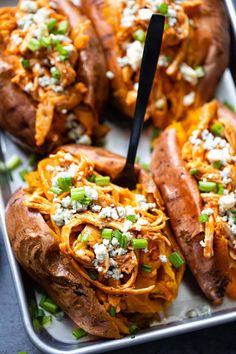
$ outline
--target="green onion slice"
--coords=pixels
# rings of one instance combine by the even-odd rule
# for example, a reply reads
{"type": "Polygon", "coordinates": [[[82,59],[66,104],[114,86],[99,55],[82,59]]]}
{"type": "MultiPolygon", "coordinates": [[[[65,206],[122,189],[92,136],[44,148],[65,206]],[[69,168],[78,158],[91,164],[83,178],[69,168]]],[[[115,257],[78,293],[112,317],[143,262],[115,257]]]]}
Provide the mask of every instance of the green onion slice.
{"type": "Polygon", "coordinates": [[[26,168],[22,169],[19,173],[19,175],[23,182],[24,180],[25,182],[25,178],[26,176],[29,172],[30,171],[26,168]]]}
{"type": "Polygon", "coordinates": [[[28,69],[30,66],[30,61],[28,59],[22,58],[21,61],[22,66],[26,69],[28,69]]]}
{"type": "Polygon", "coordinates": [[[60,22],[58,26],[57,33],[62,34],[66,34],[69,28],[69,22],[65,20],[65,21],[60,22]]]}
{"type": "Polygon", "coordinates": [[[143,238],[143,239],[141,238],[139,239],[132,239],[132,245],[134,249],[146,249],[148,246],[148,240],[143,238]]]}
{"type": "Polygon", "coordinates": [[[47,26],[49,31],[51,32],[56,26],[57,24],[57,20],[53,18],[53,19],[48,20],[46,23],[47,26]]]}
{"type": "Polygon", "coordinates": [[[113,232],[113,230],[108,228],[104,228],[102,231],[102,238],[106,239],[111,240],[113,232]]]}
{"type": "Polygon", "coordinates": [[[52,77],[56,79],[60,79],[61,75],[60,71],[55,67],[54,67],[52,68],[51,69],[51,73],[52,77]]]}
{"type": "Polygon", "coordinates": [[[127,236],[126,235],[122,235],[121,242],[120,241],[121,248],[127,249],[128,248],[129,240],[127,236]]]}
{"type": "Polygon", "coordinates": [[[146,264],[142,264],[141,267],[141,269],[145,272],[151,273],[152,271],[152,267],[151,266],[146,264]]]}
{"type": "Polygon", "coordinates": [[[211,127],[211,132],[216,135],[218,136],[222,135],[222,134],[224,130],[224,129],[223,125],[219,123],[214,123],[211,127]]]}
{"type": "Polygon", "coordinates": [[[191,168],[193,169],[190,169],[190,174],[192,175],[196,175],[198,172],[199,171],[195,168],[191,168]]]}
{"type": "Polygon", "coordinates": [[[41,37],[39,40],[40,47],[43,47],[48,48],[51,44],[51,38],[49,37],[41,37]]]}
{"type": "Polygon", "coordinates": [[[117,239],[120,244],[122,239],[122,233],[118,230],[113,231],[113,235],[112,233],[113,237],[115,237],[117,239]]]}
{"type": "Polygon", "coordinates": [[[179,253],[175,251],[176,252],[174,252],[169,256],[169,260],[173,265],[176,269],[185,264],[185,262],[183,258],[181,257],[179,253]]]}
{"type": "Polygon", "coordinates": [[[96,175],[94,174],[92,174],[87,180],[90,182],[94,183],[96,180],[96,175]]]}
{"type": "Polygon", "coordinates": [[[35,154],[31,154],[29,157],[28,161],[29,165],[33,167],[37,164],[38,160],[38,156],[35,154]]]}
{"type": "Polygon", "coordinates": [[[11,171],[15,169],[21,165],[22,163],[22,161],[20,157],[16,155],[12,156],[11,158],[7,160],[5,164],[5,168],[8,170],[12,170],[11,171]]]}
{"type": "Polygon", "coordinates": [[[85,331],[81,328],[77,329],[76,329],[72,331],[73,336],[78,340],[85,336],[87,336],[87,332],[85,331]]]}
{"type": "Polygon", "coordinates": [[[132,324],[129,328],[130,335],[131,334],[135,334],[139,331],[139,327],[135,324],[132,324]]]}
{"type": "Polygon", "coordinates": [[[136,215],[128,215],[127,214],[126,219],[132,222],[133,223],[135,223],[137,218],[136,215]]]}
{"type": "Polygon", "coordinates": [[[96,185],[101,186],[105,186],[109,185],[110,181],[110,177],[108,176],[104,176],[102,177],[96,177],[96,180],[95,181],[96,185]]]}
{"type": "Polygon", "coordinates": [[[56,314],[59,310],[59,309],[58,305],[53,302],[53,300],[46,296],[43,296],[40,301],[39,305],[45,310],[52,314],[56,314]]]}
{"type": "Polygon", "coordinates": [[[31,38],[31,40],[29,42],[27,47],[30,51],[35,52],[39,50],[40,48],[40,44],[39,40],[35,39],[36,38],[31,38]]]}
{"type": "Polygon", "coordinates": [[[160,13],[163,15],[167,15],[168,13],[168,5],[165,3],[161,3],[163,4],[159,5],[159,9],[158,7],[160,13]]]}
{"type": "Polygon", "coordinates": [[[207,182],[199,181],[199,190],[202,192],[215,192],[217,190],[217,186],[215,182],[207,182]]]}
{"type": "Polygon", "coordinates": [[[154,129],[153,127],[152,134],[152,138],[151,139],[153,140],[159,137],[162,131],[160,128],[156,127],[154,129]]]}
{"type": "Polygon", "coordinates": [[[62,192],[67,192],[69,191],[71,186],[72,186],[72,177],[68,177],[70,176],[66,177],[60,177],[57,179],[57,183],[60,189],[61,188],[64,191],[62,192]]]}
{"type": "Polygon", "coordinates": [[[98,275],[90,270],[88,270],[87,273],[92,280],[97,280],[98,276],[98,275]]]}
{"type": "Polygon", "coordinates": [[[208,215],[206,214],[201,214],[199,218],[200,223],[202,224],[206,223],[209,219],[208,215]]]}
{"type": "Polygon", "coordinates": [[[146,38],[146,32],[144,30],[140,29],[136,30],[138,31],[135,31],[133,35],[134,39],[142,43],[144,43],[146,38]]]}
{"type": "Polygon", "coordinates": [[[111,317],[116,317],[116,307],[112,306],[111,305],[110,312],[111,317]]]}
{"type": "Polygon", "coordinates": [[[84,187],[80,187],[78,188],[71,188],[71,199],[76,201],[80,201],[84,199],[85,197],[85,189],[84,187]]]}
{"type": "Polygon", "coordinates": [[[63,193],[63,190],[61,188],[57,187],[52,187],[50,190],[51,192],[57,195],[59,195],[63,193]]]}
{"type": "Polygon", "coordinates": [[[220,169],[223,165],[221,161],[216,161],[214,162],[213,163],[213,167],[216,169],[220,169]]]}
{"type": "Polygon", "coordinates": [[[42,319],[42,326],[45,327],[49,327],[52,323],[52,316],[50,315],[46,316],[45,315],[42,319]]]}
{"type": "Polygon", "coordinates": [[[222,195],[224,194],[225,189],[223,185],[221,184],[217,184],[217,194],[222,195]]]}
{"type": "Polygon", "coordinates": [[[91,235],[88,230],[83,231],[85,230],[83,230],[80,234],[78,238],[79,241],[83,243],[85,243],[89,241],[91,235]]]}

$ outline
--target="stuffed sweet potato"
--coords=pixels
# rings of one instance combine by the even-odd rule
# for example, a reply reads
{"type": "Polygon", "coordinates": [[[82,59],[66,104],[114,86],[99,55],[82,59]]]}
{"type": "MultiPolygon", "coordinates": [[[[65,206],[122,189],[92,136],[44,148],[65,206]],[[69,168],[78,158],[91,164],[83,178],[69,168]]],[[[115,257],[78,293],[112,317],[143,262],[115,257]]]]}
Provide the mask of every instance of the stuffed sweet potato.
{"type": "Polygon", "coordinates": [[[229,39],[228,22],[222,0],[192,0],[175,2],[171,1],[141,0],[120,0],[116,1],[104,0],[81,0],[81,6],[83,10],[91,19],[94,24],[102,42],[106,55],[109,70],[107,74],[111,81],[114,103],[127,115],[132,117],[136,100],[141,61],[146,33],[149,20],[153,12],[158,12],[166,15],[166,24],[163,41],[162,51],[159,62],[159,67],[151,96],[147,114],[147,118],[151,116],[158,127],[166,127],[173,120],[183,117],[189,108],[199,107],[203,103],[212,98],[218,81],[227,65],[229,54],[229,39]]]}
{"type": "Polygon", "coordinates": [[[42,286],[50,296],[72,319],[75,323],[89,333],[102,337],[116,338],[129,333],[129,328],[134,323],[140,327],[146,327],[149,323],[158,318],[158,312],[162,310],[175,299],[184,271],[184,261],[168,228],[160,195],[151,177],[137,165],[136,170],[139,181],[134,191],[119,187],[110,182],[123,167],[124,159],[102,149],[73,145],[61,147],[55,154],[39,162],[38,170],[27,175],[28,187],[15,193],[9,202],[6,213],[6,224],[11,244],[17,259],[30,276],[42,286]]]}
{"type": "Polygon", "coordinates": [[[159,138],[152,158],[152,170],[155,180],[164,200],[174,233],[190,267],[202,290],[209,299],[216,303],[220,303],[226,291],[231,298],[236,298],[236,199],[235,191],[236,175],[236,115],[231,111],[216,101],[212,102],[195,111],[190,111],[185,121],[173,124],[159,138]]]}
{"type": "Polygon", "coordinates": [[[107,97],[107,84],[105,59],[102,48],[90,22],[70,1],[62,0],[53,1],[45,0],[26,1],[21,0],[16,8],[0,8],[0,126],[24,145],[38,151],[47,151],[65,142],[74,141],[85,144],[91,144],[91,138],[100,137],[105,134],[106,128],[99,124],[99,115],[107,97]]]}

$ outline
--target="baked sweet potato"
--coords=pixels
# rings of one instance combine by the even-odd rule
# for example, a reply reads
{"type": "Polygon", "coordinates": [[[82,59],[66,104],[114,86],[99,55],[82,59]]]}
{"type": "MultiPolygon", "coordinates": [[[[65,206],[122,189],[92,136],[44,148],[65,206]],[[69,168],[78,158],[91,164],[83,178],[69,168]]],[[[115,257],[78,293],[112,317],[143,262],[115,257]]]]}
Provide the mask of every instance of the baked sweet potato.
{"type": "Polygon", "coordinates": [[[0,126],[8,132],[20,143],[30,148],[39,151],[47,151],[65,142],[74,141],[85,144],[90,144],[92,138],[101,137],[106,133],[107,129],[99,123],[99,116],[106,101],[108,92],[107,79],[105,75],[106,65],[103,50],[89,19],[78,10],[70,1],[60,0],[52,3],[48,0],[29,2],[20,0],[16,8],[0,8],[0,93],[1,97],[0,108],[0,126]]]}
{"type": "Polygon", "coordinates": [[[109,183],[123,167],[125,159],[101,149],[75,145],[69,145],[60,148],[57,152],[39,163],[37,171],[31,172],[26,178],[29,185],[25,190],[19,190],[14,194],[9,202],[6,213],[6,222],[9,238],[17,260],[29,274],[72,319],[75,323],[89,333],[106,338],[117,338],[128,333],[133,322],[141,328],[146,327],[149,323],[158,318],[158,313],[171,303],[176,297],[185,267],[183,259],[167,225],[167,219],[164,213],[162,200],[152,178],[137,165],[136,170],[139,180],[135,192],[109,183]],[[178,259],[177,264],[173,257],[178,259]]]}
{"type": "Polygon", "coordinates": [[[206,296],[216,304],[222,301],[225,292],[231,297],[236,298],[236,281],[235,276],[236,262],[236,229],[235,225],[236,201],[235,189],[236,153],[236,114],[216,101],[212,102],[195,111],[190,111],[187,117],[183,122],[174,124],[161,134],[153,154],[151,167],[155,181],[163,197],[173,230],[190,268],[206,296]]]}
{"type": "Polygon", "coordinates": [[[114,104],[127,115],[132,117],[134,112],[141,61],[146,33],[149,20],[153,12],[160,12],[166,16],[166,26],[163,39],[163,43],[159,66],[150,101],[146,118],[151,117],[158,127],[165,127],[173,120],[182,118],[188,109],[198,107],[213,97],[217,83],[228,63],[229,51],[229,37],[228,22],[222,0],[190,0],[177,3],[168,0],[162,3],[151,0],[125,1],[95,0],[81,0],[81,6],[83,10],[91,19],[103,44],[106,55],[109,70],[107,74],[111,81],[114,104]]]}

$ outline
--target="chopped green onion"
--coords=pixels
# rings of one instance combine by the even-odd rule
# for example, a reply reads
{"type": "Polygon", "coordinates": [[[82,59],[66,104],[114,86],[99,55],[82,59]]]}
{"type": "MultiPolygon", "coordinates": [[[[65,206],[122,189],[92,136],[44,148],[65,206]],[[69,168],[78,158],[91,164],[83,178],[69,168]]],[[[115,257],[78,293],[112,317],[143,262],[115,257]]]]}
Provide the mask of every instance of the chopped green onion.
{"type": "Polygon", "coordinates": [[[7,171],[11,170],[10,171],[14,170],[22,164],[22,161],[19,156],[15,155],[11,157],[10,158],[10,159],[6,161],[5,165],[4,163],[0,166],[0,170],[2,171],[6,171],[9,170],[7,171]]]}
{"type": "Polygon", "coordinates": [[[28,352],[23,351],[25,352],[20,351],[22,352],[18,352],[18,354],[28,354],[28,352]]]}
{"type": "Polygon", "coordinates": [[[63,54],[59,55],[59,61],[64,62],[62,61],[66,61],[69,57],[69,51],[67,54],[63,54]]]}
{"type": "Polygon", "coordinates": [[[152,131],[152,135],[151,139],[153,140],[159,137],[162,131],[163,130],[157,127],[154,127],[152,131]]]}
{"type": "Polygon", "coordinates": [[[193,169],[190,169],[190,174],[192,175],[196,175],[198,172],[199,171],[195,168],[191,168],[193,169]]]}
{"type": "Polygon", "coordinates": [[[160,13],[163,15],[167,15],[168,13],[168,5],[165,3],[161,3],[163,4],[159,5],[159,9],[158,7],[160,13]]]}
{"type": "Polygon", "coordinates": [[[92,199],[88,197],[84,197],[83,199],[79,201],[82,205],[90,205],[92,201],[92,199]]]}
{"type": "Polygon", "coordinates": [[[97,280],[98,277],[96,273],[95,273],[90,270],[88,270],[87,273],[92,280],[97,280]]]}
{"type": "Polygon", "coordinates": [[[207,182],[199,181],[199,190],[202,192],[211,192],[216,191],[217,186],[215,182],[207,182]]]}
{"type": "Polygon", "coordinates": [[[35,154],[31,154],[29,157],[28,161],[29,165],[33,167],[37,164],[38,160],[38,156],[35,154]]]}
{"type": "Polygon", "coordinates": [[[39,319],[35,318],[33,320],[33,326],[35,330],[35,331],[39,331],[41,327],[41,324],[39,319]]]}
{"type": "Polygon", "coordinates": [[[140,29],[136,30],[138,31],[135,31],[133,35],[134,39],[142,43],[144,43],[146,38],[146,32],[144,30],[140,29]]]}
{"type": "Polygon", "coordinates": [[[127,236],[126,235],[122,235],[121,242],[120,241],[121,248],[127,249],[128,248],[129,240],[127,236]]]}
{"type": "Polygon", "coordinates": [[[95,183],[97,184],[95,185],[101,186],[105,186],[109,185],[110,181],[110,177],[109,176],[105,176],[103,177],[96,177],[95,183]]]}
{"type": "Polygon", "coordinates": [[[43,327],[47,327],[51,325],[52,323],[52,316],[50,315],[46,316],[45,315],[42,319],[42,325],[43,327]]]}
{"type": "Polygon", "coordinates": [[[21,61],[22,66],[26,69],[28,69],[30,66],[30,61],[28,59],[22,58],[21,61]]]}
{"type": "Polygon", "coordinates": [[[231,110],[231,111],[236,112],[236,109],[234,105],[226,100],[222,102],[225,103],[223,104],[231,110]]]}
{"type": "Polygon", "coordinates": [[[55,28],[57,24],[57,20],[53,18],[53,19],[48,20],[46,23],[47,26],[49,31],[51,31],[55,28]]]}
{"type": "Polygon", "coordinates": [[[57,306],[49,297],[45,296],[43,296],[40,301],[39,305],[45,310],[52,314],[54,314],[58,312],[59,310],[58,304],[57,306]]]}
{"type": "Polygon", "coordinates": [[[57,187],[52,187],[50,190],[51,192],[57,195],[59,195],[63,193],[63,190],[61,188],[57,187]]]}
{"type": "Polygon", "coordinates": [[[113,230],[113,236],[117,239],[119,243],[121,243],[122,235],[122,234],[119,230],[115,230],[114,232],[113,230]]]}
{"type": "Polygon", "coordinates": [[[113,230],[108,228],[104,228],[102,231],[102,238],[106,239],[111,240],[112,236],[113,230]]]}
{"type": "Polygon", "coordinates": [[[70,176],[66,177],[60,177],[57,179],[57,183],[59,187],[60,188],[65,192],[69,191],[71,186],[72,186],[72,177],[68,177],[70,176]]]}
{"type": "Polygon", "coordinates": [[[66,59],[68,59],[70,54],[69,55],[69,51],[63,47],[59,42],[56,46],[56,48],[60,55],[66,57],[66,59]]]}
{"type": "Polygon", "coordinates": [[[148,240],[143,238],[144,239],[139,238],[141,239],[132,239],[132,245],[134,249],[146,249],[148,246],[148,240]]]}
{"type": "Polygon", "coordinates": [[[173,252],[169,257],[170,262],[172,263],[175,268],[179,268],[181,266],[185,264],[185,262],[183,258],[182,258],[178,252],[173,252]]]}
{"type": "Polygon", "coordinates": [[[166,30],[170,28],[170,27],[168,22],[165,22],[164,26],[164,30],[166,30]]]}
{"type": "Polygon", "coordinates": [[[127,214],[126,219],[132,222],[133,223],[135,223],[137,219],[136,215],[128,215],[127,214]]]}
{"type": "Polygon", "coordinates": [[[72,330],[74,331],[72,333],[74,337],[78,340],[85,336],[87,336],[87,332],[85,331],[81,328],[79,329],[72,330]]]}
{"type": "Polygon", "coordinates": [[[72,188],[71,191],[71,199],[76,201],[80,201],[84,199],[85,197],[85,189],[84,187],[81,187],[77,188],[72,188]]]}
{"type": "Polygon", "coordinates": [[[201,214],[199,218],[200,223],[202,224],[206,223],[209,219],[208,215],[206,214],[201,214]]]}
{"type": "Polygon", "coordinates": [[[65,21],[60,22],[58,26],[57,33],[62,34],[66,34],[68,30],[69,26],[69,22],[65,20],[65,21]]]}
{"type": "Polygon", "coordinates": [[[129,328],[129,333],[131,334],[135,334],[139,331],[139,327],[135,324],[132,324],[129,328]]]}
{"type": "Polygon", "coordinates": [[[35,318],[41,318],[45,316],[45,312],[41,309],[37,308],[34,315],[35,318]]]}
{"type": "Polygon", "coordinates": [[[219,136],[223,133],[224,129],[224,127],[219,123],[214,123],[211,127],[211,132],[216,135],[219,136]]]}
{"type": "Polygon", "coordinates": [[[84,243],[88,242],[91,235],[90,234],[88,230],[84,230],[86,231],[82,231],[79,236],[78,239],[80,242],[84,243]]]}
{"type": "Polygon", "coordinates": [[[37,39],[33,38],[32,37],[28,44],[27,48],[33,52],[35,52],[39,50],[40,48],[40,43],[37,39]]]}
{"type": "Polygon", "coordinates": [[[223,165],[221,161],[216,161],[214,162],[213,163],[213,167],[216,169],[220,169],[223,165]]]}
{"type": "Polygon", "coordinates": [[[51,73],[52,77],[56,79],[60,79],[61,75],[60,71],[55,67],[52,67],[51,69],[51,73]]]}
{"type": "Polygon", "coordinates": [[[19,173],[19,175],[23,182],[24,180],[25,182],[25,178],[26,176],[29,172],[30,171],[26,168],[22,169],[19,173]]]}
{"type": "Polygon", "coordinates": [[[224,190],[225,190],[224,186],[220,184],[217,184],[217,194],[222,195],[224,194],[224,190]]]}
{"type": "Polygon", "coordinates": [[[39,39],[40,47],[43,47],[48,48],[51,44],[51,38],[49,37],[42,37],[39,39]]]}
{"type": "Polygon", "coordinates": [[[90,182],[95,183],[96,179],[96,175],[94,174],[92,174],[87,180],[90,182]]]}
{"type": "Polygon", "coordinates": [[[110,312],[111,317],[116,317],[116,309],[113,305],[112,307],[111,305],[110,312]]]}
{"type": "Polygon", "coordinates": [[[152,272],[152,267],[151,266],[146,264],[142,264],[141,267],[141,268],[144,272],[148,272],[148,273],[152,272]]]}

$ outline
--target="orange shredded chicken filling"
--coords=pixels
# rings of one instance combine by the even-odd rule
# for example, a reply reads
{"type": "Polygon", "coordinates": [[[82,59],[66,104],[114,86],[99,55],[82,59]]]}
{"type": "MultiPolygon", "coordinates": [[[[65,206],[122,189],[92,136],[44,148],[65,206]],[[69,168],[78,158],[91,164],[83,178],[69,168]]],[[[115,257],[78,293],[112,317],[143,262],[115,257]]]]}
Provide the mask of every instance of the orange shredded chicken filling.
{"type": "Polygon", "coordinates": [[[30,173],[26,178],[29,185],[26,191],[27,197],[24,203],[28,208],[33,208],[41,213],[58,241],[61,251],[71,257],[71,261],[79,274],[93,286],[100,301],[108,312],[114,307],[117,314],[113,318],[122,333],[128,333],[128,321],[124,314],[129,313],[140,313],[144,315],[153,315],[160,311],[174,300],[184,270],[183,266],[178,269],[174,268],[168,258],[173,251],[173,244],[166,227],[166,217],[159,202],[157,195],[148,192],[142,184],[137,184],[136,190],[132,191],[115,185],[109,182],[105,185],[100,186],[96,179],[102,177],[96,170],[95,165],[82,154],[76,153],[72,155],[62,150],[40,162],[37,171],[30,173]],[[67,178],[70,173],[70,187],[66,190],[61,190],[57,196],[55,188],[60,178],[67,178]],[[79,200],[73,201],[72,196],[74,188],[79,189],[82,194],[86,192],[79,200]],[[146,244],[145,249],[138,249],[133,246],[133,240],[141,241],[145,240],[146,244]],[[128,220],[127,212],[132,213],[132,222],[128,220]],[[103,235],[104,230],[108,230],[109,238],[103,235]],[[138,197],[143,202],[138,202],[138,197]],[[142,209],[140,203],[144,203],[142,209]],[[106,215],[109,210],[110,214],[106,215]]]}

